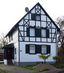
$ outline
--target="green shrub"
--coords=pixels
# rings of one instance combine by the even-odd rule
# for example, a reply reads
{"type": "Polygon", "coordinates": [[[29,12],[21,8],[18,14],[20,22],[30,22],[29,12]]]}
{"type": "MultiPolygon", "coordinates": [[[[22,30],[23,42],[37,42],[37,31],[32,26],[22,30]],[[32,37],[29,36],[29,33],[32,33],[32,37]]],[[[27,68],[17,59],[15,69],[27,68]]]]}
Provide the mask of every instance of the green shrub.
{"type": "Polygon", "coordinates": [[[55,56],[54,55],[53,60],[57,60],[55,61],[60,60],[63,58],[59,56],[55,56]]]}
{"type": "Polygon", "coordinates": [[[50,64],[53,66],[57,68],[64,68],[64,63],[59,63],[61,64],[50,64]]]}
{"type": "Polygon", "coordinates": [[[42,54],[43,55],[39,55],[40,58],[44,59],[44,65],[46,63],[46,59],[49,59],[47,58],[51,56],[51,54],[50,54],[46,56],[42,54]]]}

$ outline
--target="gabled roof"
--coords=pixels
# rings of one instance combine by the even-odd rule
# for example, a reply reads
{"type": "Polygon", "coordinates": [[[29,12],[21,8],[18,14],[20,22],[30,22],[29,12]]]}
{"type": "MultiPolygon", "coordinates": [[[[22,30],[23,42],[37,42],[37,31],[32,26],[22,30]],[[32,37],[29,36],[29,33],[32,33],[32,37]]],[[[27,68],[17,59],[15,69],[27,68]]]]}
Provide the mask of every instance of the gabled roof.
{"type": "Polygon", "coordinates": [[[17,22],[8,33],[5,37],[7,37],[13,30],[17,30],[14,28],[19,25],[19,23],[26,15],[30,13],[33,8],[37,5],[39,5],[41,8],[49,18],[53,23],[56,27],[58,32],[59,31],[61,30],[59,28],[52,19],[44,9],[40,4],[39,1],[30,11],[17,22]]]}

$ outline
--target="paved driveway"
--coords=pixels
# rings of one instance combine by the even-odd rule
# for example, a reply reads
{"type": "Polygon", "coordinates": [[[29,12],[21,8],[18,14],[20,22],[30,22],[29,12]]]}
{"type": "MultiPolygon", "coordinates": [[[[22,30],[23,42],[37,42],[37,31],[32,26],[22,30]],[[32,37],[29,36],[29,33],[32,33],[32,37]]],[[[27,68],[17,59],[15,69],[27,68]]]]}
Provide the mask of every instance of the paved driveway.
{"type": "Polygon", "coordinates": [[[36,71],[23,68],[22,68],[19,66],[12,66],[1,64],[0,65],[0,69],[7,71],[5,72],[8,73],[38,73],[36,71]]]}

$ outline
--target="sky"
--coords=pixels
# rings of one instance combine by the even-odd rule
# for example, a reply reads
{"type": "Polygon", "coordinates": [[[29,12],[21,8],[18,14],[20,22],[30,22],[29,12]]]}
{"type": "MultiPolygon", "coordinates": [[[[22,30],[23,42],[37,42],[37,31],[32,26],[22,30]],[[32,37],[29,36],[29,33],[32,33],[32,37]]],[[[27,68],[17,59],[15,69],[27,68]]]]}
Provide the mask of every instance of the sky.
{"type": "Polygon", "coordinates": [[[29,9],[30,10],[38,1],[40,3],[45,10],[50,16],[54,21],[56,18],[64,16],[64,0],[0,0],[0,35],[2,33],[7,34],[14,25],[26,14],[25,7],[28,7],[29,9]]]}

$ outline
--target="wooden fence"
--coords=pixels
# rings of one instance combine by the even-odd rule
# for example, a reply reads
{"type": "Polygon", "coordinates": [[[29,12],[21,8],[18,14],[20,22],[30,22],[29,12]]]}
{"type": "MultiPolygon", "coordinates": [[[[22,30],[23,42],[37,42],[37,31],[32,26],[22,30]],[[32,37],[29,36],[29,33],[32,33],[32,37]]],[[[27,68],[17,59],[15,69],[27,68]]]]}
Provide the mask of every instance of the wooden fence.
{"type": "Polygon", "coordinates": [[[4,59],[4,55],[0,55],[0,61],[3,61],[4,59]]]}

